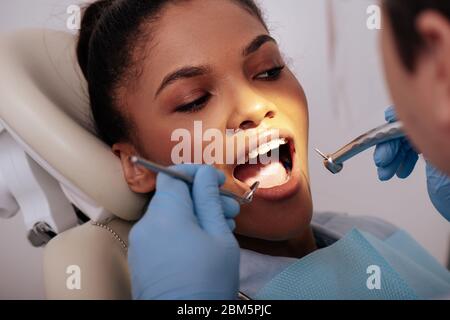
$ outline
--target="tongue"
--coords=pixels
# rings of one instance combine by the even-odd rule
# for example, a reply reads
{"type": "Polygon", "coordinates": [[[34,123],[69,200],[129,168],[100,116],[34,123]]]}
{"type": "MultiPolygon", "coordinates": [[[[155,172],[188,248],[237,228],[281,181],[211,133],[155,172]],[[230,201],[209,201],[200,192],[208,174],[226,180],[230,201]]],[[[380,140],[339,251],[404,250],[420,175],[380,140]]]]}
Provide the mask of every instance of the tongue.
{"type": "Polygon", "coordinates": [[[274,161],[267,165],[259,164],[247,164],[238,166],[235,170],[234,174],[235,178],[236,178],[250,186],[257,181],[261,182],[260,183],[260,188],[265,189],[271,188],[282,185],[288,180],[288,174],[285,168],[281,162],[274,161]]]}

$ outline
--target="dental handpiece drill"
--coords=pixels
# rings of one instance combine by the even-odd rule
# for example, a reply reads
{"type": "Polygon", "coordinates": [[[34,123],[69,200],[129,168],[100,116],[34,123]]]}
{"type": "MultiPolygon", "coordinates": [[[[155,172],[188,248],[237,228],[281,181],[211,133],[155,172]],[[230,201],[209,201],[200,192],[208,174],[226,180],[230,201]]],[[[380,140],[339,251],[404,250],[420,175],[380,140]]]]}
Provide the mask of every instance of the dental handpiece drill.
{"type": "Polygon", "coordinates": [[[316,148],[316,152],[324,159],[324,165],[331,173],[336,174],[342,171],[344,162],[358,155],[368,149],[374,146],[387,141],[404,137],[403,124],[398,121],[396,122],[388,123],[371,130],[352,141],[334,153],[326,155],[316,148]]]}

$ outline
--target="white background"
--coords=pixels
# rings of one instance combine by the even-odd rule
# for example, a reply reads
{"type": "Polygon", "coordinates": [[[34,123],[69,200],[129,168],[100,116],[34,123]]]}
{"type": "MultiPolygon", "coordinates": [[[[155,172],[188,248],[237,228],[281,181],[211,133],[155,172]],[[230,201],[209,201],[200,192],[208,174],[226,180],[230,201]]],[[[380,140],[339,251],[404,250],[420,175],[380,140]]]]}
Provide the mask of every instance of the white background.
{"type": "MultiPolygon", "coordinates": [[[[378,51],[378,31],[369,30],[366,26],[366,10],[369,5],[376,4],[374,0],[260,0],[261,4],[273,33],[279,41],[308,96],[310,113],[310,150],[317,147],[327,152],[332,152],[361,133],[383,122],[383,111],[390,103],[383,80],[378,51]],[[333,54],[331,48],[332,38],[329,31],[330,3],[335,15],[335,49],[333,54]]],[[[324,169],[320,159],[311,150],[310,165],[315,211],[329,210],[359,215],[370,215],[382,218],[408,231],[433,255],[444,264],[448,262],[450,226],[433,208],[427,196],[423,160],[410,178],[405,181],[394,180],[387,183],[378,182],[372,159],[372,151],[350,161],[340,175],[333,176],[324,169]]],[[[28,245],[21,215],[0,222],[0,299],[44,298],[42,274],[42,249],[36,249],[28,245]]],[[[66,8],[77,1],[59,0],[18,0],[12,1],[0,0],[0,32],[9,32],[25,27],[43,27],[65,29],[67,17],[66,8]]]]}

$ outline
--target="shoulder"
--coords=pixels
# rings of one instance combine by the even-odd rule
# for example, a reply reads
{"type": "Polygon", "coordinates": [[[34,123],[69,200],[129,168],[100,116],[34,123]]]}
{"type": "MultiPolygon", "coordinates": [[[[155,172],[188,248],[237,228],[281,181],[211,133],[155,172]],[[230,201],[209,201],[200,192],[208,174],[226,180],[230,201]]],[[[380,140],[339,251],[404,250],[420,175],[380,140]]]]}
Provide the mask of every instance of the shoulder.
{"type": "Polygon", "coordinates": [[[400,230],[396,226],[388,222],[378,218],[370,216],[355,216],[342,213],[326,212],[316,212],[313,217],[312,224],[317,228],[334,235],[339,238],[342,237],[353,229],[356,228],[360,230],[371,234],[381,240],[385,240],[400,230]]]}
{"type": "Polygon", "coordinates": [[[103,225],[96,225],[91,222],[63,232],[49,242],[44,251],[44,274],[47,297],[51,299],[130,299],[131,293],[127,264],[127,252],[128,234],[131,228],[132,224],[121,220],[115,219],[103,225]]]}

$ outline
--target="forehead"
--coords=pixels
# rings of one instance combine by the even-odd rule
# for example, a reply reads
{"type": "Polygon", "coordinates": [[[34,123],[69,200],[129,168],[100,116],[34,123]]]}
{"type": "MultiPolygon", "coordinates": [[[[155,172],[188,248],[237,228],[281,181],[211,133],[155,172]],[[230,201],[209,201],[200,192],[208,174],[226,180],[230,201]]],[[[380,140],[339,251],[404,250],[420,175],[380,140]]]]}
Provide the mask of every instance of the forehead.
{"type": "Polygon", "coordinates": [[[240,58],[243,48],[258,35],[268,33],[262,23],[245,9],[231,0],[193,0],[170,5],[163,10],[161,17],[152,27],[154,28],[150,41],[144,69],[151,70],[153,75],[161,75],[181,66],[192,65],[225,63],[233,59],[240,58]]]}

